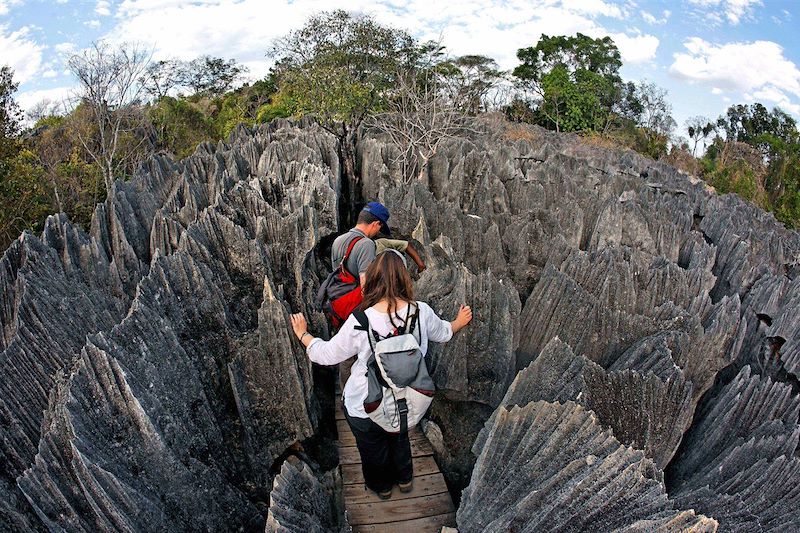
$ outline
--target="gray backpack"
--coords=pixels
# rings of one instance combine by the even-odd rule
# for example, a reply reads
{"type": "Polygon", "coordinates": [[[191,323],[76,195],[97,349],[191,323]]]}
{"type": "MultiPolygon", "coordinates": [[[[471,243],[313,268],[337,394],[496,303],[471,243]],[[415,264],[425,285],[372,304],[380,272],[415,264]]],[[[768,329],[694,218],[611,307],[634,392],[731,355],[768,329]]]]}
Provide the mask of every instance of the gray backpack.
{"type": "Polygon", "coordinates": [[[371,419],[385,430],[392,433],[405,433],[420,421],[431,404],[435,390],[435,386],[428,372],[423,355],[420,350],[419,313],[418,305],[409,303],[405,323],[397,334],[382,338],[370,327],[366,314],[362,310],[353,313],[359,324],[355,329],[367,332],[372,353],[367,363],[368,392],[364,404],[365,410],[371,419]]]}

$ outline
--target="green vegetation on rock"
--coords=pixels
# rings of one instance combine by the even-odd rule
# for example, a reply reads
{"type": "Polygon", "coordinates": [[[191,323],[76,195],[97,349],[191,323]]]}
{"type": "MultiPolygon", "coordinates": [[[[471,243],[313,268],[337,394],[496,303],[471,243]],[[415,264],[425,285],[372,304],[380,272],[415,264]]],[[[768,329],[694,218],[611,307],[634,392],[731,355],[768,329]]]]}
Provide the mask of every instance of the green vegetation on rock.
{"type": "Polygon", "coordinates": [[[337,10],[315,14],[301,27],[272,42],[267,52],[276,62],[265,78],[241,84],[247,69],[233,60],[202,55],[191,62],[172,59],[153,62],[137,46],[100,43],[70,58],[69,64],[84,94],[73,110],[57,112],[43,105],[33,115],[34,124],[23,132],[23,114],[12,97],[17,89],[10,67],[0,69],[0,247],[4,248],[24,230],[39,231],[48,213],[65,212],[74,221],[87,227],[97,202],[102,201],[113,179],[128,179],[143,160],[158,152],[180,160],[192,154],[200,143],[226,139],[238,124],[259,125],[277,118],[311,116],[340,139],[340,157],[351,199],[358,197],[359,179],[354,147],[361,125],[383,127],[412,157],[407,163],[409,176],[422,176],[441,139],[459,134],[459,117],[499,111],[511,122],[533,123],[552,130],[577,133],[594,145],[628,148],[703,178],[720,193],[735,193],[768,210],[789,227],[800,227],[800,136],[794,118],[777,108],[769,110],[760,103],[733,105],[717,120],[694,116],[685,124],[689,139],[677,138],[667,91],[648,81],[623,81],[619,72],[623,60],[611,37],[543,36],[531,46],[517,50],[519,65],[510,72],[500,70],[493,58],[478,54],[450,57],[441,42],[418,43],[404,30],[382,25],[371,17],[337,10]],[[124,87],[133,96],[119,102],[97,93],[90,84],[100,78],[110,87],[124,87]]]}

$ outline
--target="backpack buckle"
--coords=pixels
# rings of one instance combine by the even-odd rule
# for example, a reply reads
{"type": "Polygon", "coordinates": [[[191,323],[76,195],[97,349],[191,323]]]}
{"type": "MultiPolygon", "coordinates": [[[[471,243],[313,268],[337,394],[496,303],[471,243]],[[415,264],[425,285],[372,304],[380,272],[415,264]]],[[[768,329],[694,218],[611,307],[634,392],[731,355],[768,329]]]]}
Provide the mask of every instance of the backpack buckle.
{"type": "Polygon", "coordinates": [[[405,399],[401,399],[397,401],[398,410],[401,415],[409,413],[408,412],[408,408],[407,403],[405,399]]]}

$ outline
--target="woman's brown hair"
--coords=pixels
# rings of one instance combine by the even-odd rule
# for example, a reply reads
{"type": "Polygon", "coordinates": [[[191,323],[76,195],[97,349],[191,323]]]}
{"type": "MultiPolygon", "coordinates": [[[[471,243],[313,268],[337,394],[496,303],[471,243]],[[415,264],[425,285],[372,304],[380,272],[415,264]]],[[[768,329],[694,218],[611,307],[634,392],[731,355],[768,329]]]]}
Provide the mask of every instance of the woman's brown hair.
{"type": "Polygon", "coordinates": [[[370,264],[365,273],[365,282],[362,289],[363,299],[360,309],[365,310],[384,299],[388,300],[388,311],[390,315],[395,312],[399,301],[414,302],[414,292],[412,280],[402,258],[396,253],[388,251],[377,255],[376,259],[370,264]]]}

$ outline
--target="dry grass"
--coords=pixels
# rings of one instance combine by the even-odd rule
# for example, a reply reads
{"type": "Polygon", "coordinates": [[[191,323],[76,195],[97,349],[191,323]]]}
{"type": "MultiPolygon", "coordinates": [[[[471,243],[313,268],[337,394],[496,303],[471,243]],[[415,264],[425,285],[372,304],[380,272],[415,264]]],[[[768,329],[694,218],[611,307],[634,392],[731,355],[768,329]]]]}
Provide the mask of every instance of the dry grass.
{"type": "Polygon", "coordinates": [[[539,140],[540,136],[533,128],[526,124],[520,123],[507,123],[502,135],[506,139],[512,141],[525,140],[533,143],[539,140]]]}
{"type": "Polygon", "coordinates": [[[626,149],[630,147],[608,136],[593,132],[580,135],[583,143],[591,146],[610,149],[619,149],[621,148],[626,149]]]}
{"type": "Polygon", "coordinates": [[[674,147],[668,154],[661,158],[661,161],[678,169],[691,176],[700,176],[701,172],[700,162],[690,153],[686,150],[676,147],[674,147]]]}

